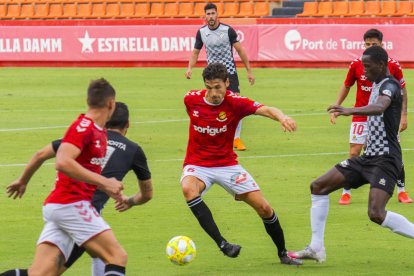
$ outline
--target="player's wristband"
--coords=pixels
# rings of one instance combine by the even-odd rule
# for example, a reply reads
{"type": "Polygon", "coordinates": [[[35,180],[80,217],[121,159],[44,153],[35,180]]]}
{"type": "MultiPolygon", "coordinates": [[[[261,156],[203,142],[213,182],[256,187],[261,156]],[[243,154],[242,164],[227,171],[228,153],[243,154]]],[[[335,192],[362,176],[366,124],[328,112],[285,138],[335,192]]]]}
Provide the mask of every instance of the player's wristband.
{"type": "Polygon", "coordinates": [[[127,203],[128,201],[128,205],[133,206],[135,205],[134,198],[132,195],[130,198],[129,196],[127,203]]]}

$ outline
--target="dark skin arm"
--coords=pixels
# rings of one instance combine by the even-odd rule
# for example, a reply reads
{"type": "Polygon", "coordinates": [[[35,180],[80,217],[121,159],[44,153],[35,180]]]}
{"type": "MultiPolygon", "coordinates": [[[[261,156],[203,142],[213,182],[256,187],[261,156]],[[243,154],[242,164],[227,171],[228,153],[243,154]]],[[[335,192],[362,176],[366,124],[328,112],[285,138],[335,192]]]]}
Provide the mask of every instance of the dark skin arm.
{"type": "Polygon", "coordinates": [[[339,105],[333,105],[329,106],[327,110],[329,113],[333,113],[335,117],[341,116],[360,115],[364,115],[368,116],[375,115],[379,115],[383,113],[388,107],[391,103],[391,99],[387,96],[380,95],[375,103],[366,106],[355,108],[345,108],[339,105]]]}

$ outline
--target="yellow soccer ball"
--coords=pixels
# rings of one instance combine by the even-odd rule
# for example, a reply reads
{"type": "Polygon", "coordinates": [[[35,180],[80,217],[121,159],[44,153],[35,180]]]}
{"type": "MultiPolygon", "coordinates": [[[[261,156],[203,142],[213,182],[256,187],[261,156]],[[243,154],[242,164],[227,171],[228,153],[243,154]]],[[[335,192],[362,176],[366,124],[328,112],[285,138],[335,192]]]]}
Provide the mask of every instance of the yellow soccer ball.
{"type": "Polygon", "coordinates": [[[167,258],[175,264],[180,265],[185,265],[191,262],[195,259],[196,255],[196,247],[194,243],[191,238],[184,236],[176,236],[171,239],[167,244],[166,249],[167,258]]]}

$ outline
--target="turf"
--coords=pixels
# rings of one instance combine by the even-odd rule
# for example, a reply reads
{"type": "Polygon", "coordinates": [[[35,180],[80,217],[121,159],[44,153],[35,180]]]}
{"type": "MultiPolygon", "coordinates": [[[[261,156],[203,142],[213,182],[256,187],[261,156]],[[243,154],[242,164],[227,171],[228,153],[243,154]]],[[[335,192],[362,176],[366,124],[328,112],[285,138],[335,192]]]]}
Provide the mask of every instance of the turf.
{"type": "MultiPolygon", "coordinates": [[[[321,265],[308,261],[301,268],[279,265],[275,249],[260,220],[251,208],[234,200],[219,187],[214,187],[205,197],[224,236],[230,241],[244,246],[238,259],[224,257],[212,241],[201,229],[187,207],[180,190],[179,181],[187,140],[188,122],[182,101],[186,90],[202,88],[201,69],[196,69],[191,80],[184,79],[184,68],[132,68],[128,69],[94,68],[3,68],[0,78],[0,181],[2,189],[19,176],[23,166],[37,149],[62,136],[66,128],[85,108],[85,91],[89,80],[101,77],[107,78],[117,90],[117,100],[125,102],[129,105],[132,122],[128,137],[140,144],[146,152],[153,175],[154,197],[149,203],[120,214],[115,211],[111,201],[105,209],[104,216],[129,254],[127,275],[361,275],[412,274],[413,241],[395,234],[370,222],[367,216],[367,185],[353,192],[352,205],[338,206],[339,192],[331,194],[331,206],[326,229],[327,262],[321,265]],[[177,235],[186,235],[192,237],[197,246],[197,259],[188,266],[180,267],[170,263],[165,256],[165,245],[170,238],[177,235]]],[[[239,161],[254,177],[278,215],[284,228],[288,249],[302,249],[310,240],[309,208],[310,204],[309,183],[347,155],[349,118],[341,117],[335,125],[331,125],[325,108],[335,101],[337,93],[346,73],[346,69],[255,69],[256,84],[249,87],[244,70],[240,69],[242,94],[265,104],[278,107],[298,121],[297,133],[284,133],[276,122],[260,117],[250,117],[244,120],[242,136],[249,150],[239,153],[239,161]]],[[[3,192],[0,196],[1,223],[0,250],[0,271],[17,267],[27,267],[32,261],[36,242],[42,228],[41,210],[42,202],[53,187],[55,172],[52,160],[42,167],[32,180],[23,199],[13,201],[3,192]]],[[[414,148],[411,125],[402,135],[402,144],[406,168],[408,192],[414,189],[413,173],[414,159],[411,152],[414,148]]],[[[90,275],[90,258],[85,255],[64,275],[90,275]]],[[[394,196],[388,205],[389,209],[404,215],[414,222],[413,205],[401,205],[394,196]]],[[[125,178],[126,194],[133,194],[137,188],[135,177],[130,174],[125,178]]],[[[404,70],[409,92],[414,79],[414,71],[404,70]]],[[[353,105],[354,95],[352,91],[344,105],[353,105]]]]}

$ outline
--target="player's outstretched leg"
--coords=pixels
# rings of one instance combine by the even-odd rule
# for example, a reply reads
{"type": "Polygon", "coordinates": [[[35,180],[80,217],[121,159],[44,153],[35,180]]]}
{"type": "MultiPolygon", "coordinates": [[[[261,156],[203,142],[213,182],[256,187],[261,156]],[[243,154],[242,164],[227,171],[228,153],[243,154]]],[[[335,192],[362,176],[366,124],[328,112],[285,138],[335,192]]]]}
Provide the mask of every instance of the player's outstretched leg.
{"type": "Polygon", "coordinates": [[[200,196],[199,196],[187,202],[188,206],[191,210],[194,215],[199,222],[200,225],[204,230],[216,243],[222,252],[227,256],[232,257],[236,257],[240,254],[241,246],[233,244],[227,242],[221,234],[215,222],[211,212],[207,205],[204,202],[200,196]]]}
{"type": "Polygon", "coordinates": [[[397,181],[398,195],[398,201],[402,203],[412,203],[413,201],[408,195],[408,194],[405,190],[405,171],[404,166],[403,166],[397,181]]]}

